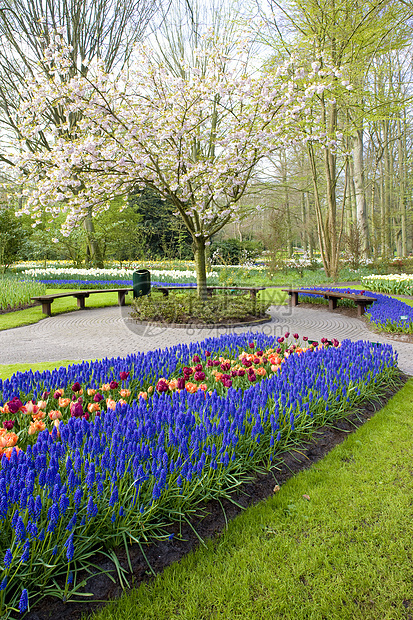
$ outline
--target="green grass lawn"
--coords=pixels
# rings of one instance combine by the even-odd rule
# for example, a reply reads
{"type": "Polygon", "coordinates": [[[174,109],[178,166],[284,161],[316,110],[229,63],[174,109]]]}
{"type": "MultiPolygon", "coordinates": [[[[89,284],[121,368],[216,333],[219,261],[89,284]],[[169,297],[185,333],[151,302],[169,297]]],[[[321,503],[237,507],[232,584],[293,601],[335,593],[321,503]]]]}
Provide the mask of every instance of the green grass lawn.
{"type": "MultiPolygon", "coordinates": [[[[36,323],[47,317],[42,313],[41,306],[4,314],[0,314],[0,331],[12,328],[36,323]]],[[[91,295],[86,301],[86,307],[94,308],[112,306],[118,303],[117,293],[100,293],[91,295]]],[[[288,294],[277,288],[270,288],[259,292],[259,298],[272,304],[277,305],[281,305],[287,303],[288,294]]],[[[52,315],[78,310],[76,298],[68,297],[67,298],[57,299],[52,303],[52,315]]],[[[50,294],[62,292],[62,289],[48,289],[46,293],[50,294]]],[[[413,300],[394,296],[410,305],[413,305],[413,300]]],[[[126,299],[127,306],[131,303],[132,294],[127,294],[126,299]]],[[[360,289],[362,287],[352,287],[360,289]]]]}
{"type": "MultiPolygon", "coordinates": [[[[42,312],[41,305],[28,309],[4,314],[0,314],[0,330],[8,329],[25,325],[34,324],[47,317],[42,312]]],[[[114,293],[106,293],[92,294],[85,300],[86,308],[94,308],[112,306],[118,304],[118,296],[116,292],[114,293]]],[[[76,297],[66,297],[54,300],[51,307],[52,311],[52,315],[78,310],[76,297]]],[[[47,289],[47,294],[70,292],[62,289],[47,289]]],[[[130,293],[126,295],[126,305],[131,304],[132,296],[130,293]]]]}
{"type": "Polygon", "coordinates": [[[72,364],[79,363],[79,360],[63,360],[56,362],[29,363],[23,364],[18,363],[12,364],[8,364],[4,365],[0,364],[0,379],[4,380],[11,377],[14,373],[19,372],[24,372],[30,370],[43,372],[42,371],[48,370],[52,371],[62,366],[67,367],[72,364]]]}
{"type": "Polygon", "coordinates": [[[273,288],[269,288],[258,293],[258,297],[262,300],[270,303],[276,305],[281,305],[287,303],[288,294],[284,292],[280,289],[273,288]]]}
{"type": "MultiPolygon", "coordinates": [[[[42,312],[41,305],[28,309],[4,314],[0,314],[0,331],[3,330],[33,324],[47,317],[42,312]]],[[[118,304],[118,297],[117,293],[101,293],[90,295],[85,302],[87,308],[94,308],[112,306],[118,304]]],[[[77,309],[77,301],[73,296],[54,300],[52,304],[52,315],[79,310],[77,309]]],[[[264,299],[278,305],[279,304],[285,303],[286,294],[276,289],[268,289],[259,293],[264,299]]],[[[63,292],[70,292],[62,289],[47,289],[47,294],[63,292]]],[[[130,305],[132,298],[131,292],[126,297],[126,304],[130,305]]]]}
{"type": "Polygon", "coordinates": [[[93,616],[93,620],[130,620],[138,618],[148,620],[348,620],[406,620],[413,616],[413,441],[413,378],[389,404],[321,461],[288,481],[273,497],[248,510],[233,521],[221,535],[167,569],[152,582],[135,590],[93,616]]]}

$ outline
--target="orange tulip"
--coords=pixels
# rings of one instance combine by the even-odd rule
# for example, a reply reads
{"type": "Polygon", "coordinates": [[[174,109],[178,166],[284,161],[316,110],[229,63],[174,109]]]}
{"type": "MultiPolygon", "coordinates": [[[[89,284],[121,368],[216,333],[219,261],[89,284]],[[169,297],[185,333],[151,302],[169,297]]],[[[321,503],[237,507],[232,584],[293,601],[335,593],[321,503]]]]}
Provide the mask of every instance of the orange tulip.
{"type": "Polygon", "coordinates": [[[139,398],[144,398],[142,399],[147,400],[148,396],[147,392],[141,392],[143,391],[139,392],[138,397],[139,398]]]}
{"type": "Polygon", "coordinates": [[[72,401],[68,398],[64,398],[60,397],[58,401],[59,407],[64,408],[68,407],[71,402],[72,401]]]}
{"type": "Polygon", "coordinates": [[[0,437],[0,449],[4,449],[7,448],[7,435],[4,435],[0,437]]]}
{"type": "Polygon", "coordinates": [[[42,420],[46,415],[47,414],[43,411],[41,410],[37,413],[32,415],[32,419],[35,420],[42,420]]]}
{"type": "Polygon", "coordinates": [[[31,423],[28,430],[28,435],[32,435],[38,432],[45,430],[46,426],[44,422],[40,420],[36,420],[36,421],[31,423]]]}
{"type": "Polygon", "coordinates": [[[95,404],[95,402],[93,403],[88,404],[87,408],[90,413],[96,412],[99,411],[100,407],[99,408],[99,403],[96,402],[95,404]]]}
{"type": "Polygon", "coordinates": [[[108,398],[107,400],[106,398],[106,404],[108,409],[110,409],[115,410],[116,406],[116,401],[115,401],[112,399],[108,398]]]}
{"type": "Polygon", "coordinates": [[[16,446],[14,447],[10,447],[5,450],[4,453],[6,456],[8,460],[10,460],[13,450],[15,450],[17,454],[19,453],[20,449],[16,446]]]}
{"type": "Polygon", "coordinates": [[[6,448],[15,446],[18,442],[18,438],[17,434],[13,432],[10,432],[3,436],[3,441],[5,438],[6,442],[6,448]]]}
{"type": "Polygon", "coordinates": [[[60,411],[56,410],[51,410],[48,415],[50,420],[54,421],[62,418],[62,414],[60,411]]]}
{"type": "Polygon", "coordinates": [[[36,414],[39,410],[39,406],[32,403],[32,401],[28,401],[24,407],[26,415],[27,414],[36,414]]]}
{"type": "Polygon", "coordinates": [[[185,386],[185,389],[190,393],[194,393],[198,390],[198,386],[193,383],[189,382],[187,382],[185,386]]]}
{"type": "Polygon", "coordinates": [[[128,398],[130,396],[131,392],[130,390],[126,389],[121,389],[120,392],[120,396],[123,398],[128,398]]]}
{"type": "Polygon", "coordinates": [[[87,394],[88,396],[92,396],[96,394],[97,390],[89,388],[87,390],[87,394]]]}

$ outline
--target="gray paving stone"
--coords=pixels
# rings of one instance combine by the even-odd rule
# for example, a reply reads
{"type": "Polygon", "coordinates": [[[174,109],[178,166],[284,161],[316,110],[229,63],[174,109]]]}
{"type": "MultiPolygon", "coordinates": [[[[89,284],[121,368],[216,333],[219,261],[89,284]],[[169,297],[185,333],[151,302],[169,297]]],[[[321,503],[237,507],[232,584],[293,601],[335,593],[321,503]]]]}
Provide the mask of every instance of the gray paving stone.
{"type": "Polygon", "coordinates": [[[213,328],[203,329],[181,328],[177,329],[141,326],[137,325],[129,319],[129,308],[112,307],[82,310],[50,317],[30,326],[21,327],[0,332],[0,364],[20,363],[53,362],[65,359],[78,360],[120,356],[157,349],[164,349],[180,343],[187,343],[221,335],[229,332],[240,333],[244,331],[261,332],[278,337],[287,332],[293,333],[319,340],[323,337],[330,338],[358,340],[366,340],[390,344],[398,354],[399,366],[406,374],[413,375],[413,344],[398,342],[384,336],[372,333],[361,320],[319,308],[312,309],[286,306],[272,306],[270,310],[272,318],[270,323],[250,328],[213,328]]]}

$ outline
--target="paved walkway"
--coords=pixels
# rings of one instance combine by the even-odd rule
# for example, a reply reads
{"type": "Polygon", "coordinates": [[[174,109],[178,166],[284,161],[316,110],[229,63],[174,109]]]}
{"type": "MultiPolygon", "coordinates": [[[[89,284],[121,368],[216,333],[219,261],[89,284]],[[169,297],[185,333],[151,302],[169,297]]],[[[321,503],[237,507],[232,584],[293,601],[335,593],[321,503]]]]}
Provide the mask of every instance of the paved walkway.
{"type": "Polygon", "coordinates": [[[287,331],[319,340],[323,337],[332,338],[358,340],[362,339],[391,344],[398,353],[399,359],[399,366],[406,374],[413,375],[413,344],[400,342],[372,333],[361,320],[319,308],[313,309],[285,306],[272,306],[270,310],[272,318],[271,322],[257,327],[228,329],[153,328],[135,325],[128,317],[129,307],[115,307],[88,309],[50,317],[43,320],[36,324],[0,332],[0,364],[50,362],[66,359],[76,360],[123,356],[140,351],[146,351],[173,346],[178,343],[186,343],[220,335],[229,331],[240,333],[249,329],[254,332],[262,332],[276,336],[282,335],[287,331]]]}

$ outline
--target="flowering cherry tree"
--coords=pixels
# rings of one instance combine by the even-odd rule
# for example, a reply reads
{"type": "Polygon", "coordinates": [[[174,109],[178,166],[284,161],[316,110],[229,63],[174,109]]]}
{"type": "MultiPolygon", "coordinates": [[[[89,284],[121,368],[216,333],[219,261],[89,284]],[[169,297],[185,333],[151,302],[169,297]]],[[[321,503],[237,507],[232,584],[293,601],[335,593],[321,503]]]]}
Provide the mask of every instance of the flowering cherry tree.
{"type": "Polygon", "coordinates": [[[105,73],[101,63],[89,68],[88,77],[77,76],[67,79],[67,49],[56,39],[44,58],[54,76],[53,80],[44,80],[41,71],[25,89],[25,100],[19,111],[19,126],[25,140],[31,140],[40,132],[55,132],[51,151],[19,154],[19,165],[28,186],[26,210],[36,219],[45,210],[54,216],[66,211],[66,230],[73,228],[87,210],[97,213],[107,208],[114,197],[123,197],[125,206],[131,193],[146,187],[152,188],[173,204],[192,236],[197,276],[198,294],[205,297],[206,273],[205,249],[211,237],[237,215],[239,202],[252,180],[258,162],[275,149],[285,148],[297,138],[300,124],[304,123],[311,98],[325,88],[326,72],[319,76],[313,67],[310,82],[307,73],[303,89],[303,70],[295,70],[292,60],[270,73],[258,71],[248,74],[246,61],[246,44],[241,44],[230,56],[215,41],[209,40],[195,54],[195,60],[190,67],[183,59],[179,76],[158,62],[149,48],[142,46],[138,48],[132,68],[116,76],[105,73]],[[56,128],[44,126],[42,111],[51,105],[65,112],[66,125],[56,128]],[[72,124],[76,117],[77,134],[73,137],[72,124]]]}

